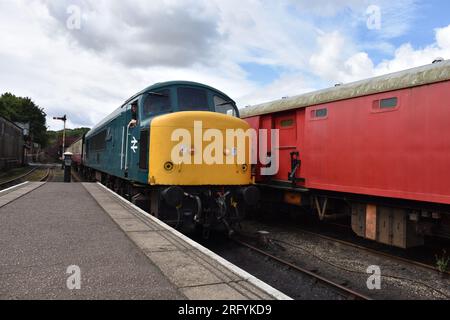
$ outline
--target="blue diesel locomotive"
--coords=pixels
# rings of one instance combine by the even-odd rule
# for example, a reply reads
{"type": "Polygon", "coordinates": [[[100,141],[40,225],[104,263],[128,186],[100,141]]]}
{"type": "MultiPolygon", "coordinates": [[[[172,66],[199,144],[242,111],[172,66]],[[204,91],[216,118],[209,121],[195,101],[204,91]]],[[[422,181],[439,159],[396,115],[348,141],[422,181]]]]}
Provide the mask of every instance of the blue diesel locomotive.
{"type": "MultiPolygon", "coordinates": [[[[226,227],[231,234],[234,224],[242,219],[246,206],[256,204],[259,199],[258,189],[253,184],[250,160],[250,149],[246,148],[245,163],[236,163],[237,152],[224,146],[223,153],[224,163],[178,163],[173,160],[173,150],[179,146],[179,141],[173,141],[174,131],[180,129],[195,136],[195,123],[201,123],[203,128],[214,129],[226,135],[227,129],[240,130],[244,132],[250,129],[249,125],[239,118],[239,112],[234,101],[225,94],[211,87],[197,83],[180,81],[155,84],[143,90],[127,100],[124,104],[85,135],[82,142],[82,172],[90,181],[100,181],[113,190],[167,223],[178,228],[188,230],[193,227],[202,226],[206,237],[211,227],[220,225],[226,227]]],[[[205,142],[201,147],[190,145],[181,146],[177,152],[193,158],[203,153],[208,146],[205,142]]]]}

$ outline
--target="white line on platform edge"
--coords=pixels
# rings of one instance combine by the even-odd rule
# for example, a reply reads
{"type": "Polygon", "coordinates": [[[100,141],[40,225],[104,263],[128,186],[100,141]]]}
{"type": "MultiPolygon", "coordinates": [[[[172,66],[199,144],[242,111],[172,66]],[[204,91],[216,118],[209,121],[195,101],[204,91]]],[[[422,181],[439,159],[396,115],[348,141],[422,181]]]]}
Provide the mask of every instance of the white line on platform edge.
{"type": "Polygon", "coordinates": [[[203,253],[216,261],[220,264],[229,269],[238,275],[245,280],[249,282],[259,288],[273,297],[278,300],[294,300],[288,296],[252,275],[240,268],[219,256],[208,249],[189,238],[184,235],[173,228],[169,226],[160,220],[152,216],[132,203],[115,193],[111,190],[106,187],[99,182],[97,184],[123,202],[129,205],[146,217],[150,219],[165,229],[172,233],[203,253]]]}
{"type": "Polygon", "coordinates": [[[29,183],[29,181],[24,182],[22,183],[11,187],[0,191],[0,194],[11,190],[17,188],[18,188],[24,185],[29,183]]]}

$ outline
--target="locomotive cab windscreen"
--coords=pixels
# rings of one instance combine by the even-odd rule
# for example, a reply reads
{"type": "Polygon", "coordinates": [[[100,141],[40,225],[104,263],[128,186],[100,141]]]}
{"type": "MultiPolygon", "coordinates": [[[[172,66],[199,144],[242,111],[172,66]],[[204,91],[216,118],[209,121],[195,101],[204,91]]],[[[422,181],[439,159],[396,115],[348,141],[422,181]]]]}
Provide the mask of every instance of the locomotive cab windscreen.
{"type": "Polygon", "coordinates": [[[170,94],[170,90],[166,89],[162,90],[153,92],[149,92],[144,100],[143,111],[144,118],[148,118],[150,116],[169,113],[173,111],[172,104],[170,94]]]}
{"type": "Polygon", "coordinates": [[[193,111],[215,112],[235,117],[239,117],[239,112],[235,102],[227,97],[208,89],[191,87],[179,87],[175,89],[164,89],[148,92],[143,100],[142,115],[143,119],[144,119],[174,112],[193,111]]]}
{"type": "Polygon", "coordinates": [[[203,89],[197,88],[181,87],[177,89],[178,102],[179,106],[179,111],[212,111],[208,103],[208,98],[207,91],[203,89]]]}
{"type": "Polygon", "coordinates": [[[216,112],[221,113],[232,116],[239,117],[239,115],[238,110],[234,101],[224,99],[224,98],[217,95],[215,95],[214,98],[214,103],[216,112]]]}

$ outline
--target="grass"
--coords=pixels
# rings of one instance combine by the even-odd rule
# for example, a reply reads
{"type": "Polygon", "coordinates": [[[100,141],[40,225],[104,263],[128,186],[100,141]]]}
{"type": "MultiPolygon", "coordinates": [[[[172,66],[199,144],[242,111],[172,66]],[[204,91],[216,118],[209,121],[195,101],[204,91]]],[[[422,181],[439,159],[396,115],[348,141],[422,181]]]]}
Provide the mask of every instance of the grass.
{"type": "Polygon", "coordinates": [[[5,171],[0,172],[0,183],[3,182],[13,179],[29,172],[32,169],[29,167],[23,167],[19,168],[16,168],[5,171]]]}
{"type": "Polygon", "coordinates": [[[46,170],[48,169],[39,169],[37,170],[28,176],[26,180],[29,181],[34,182],[38,182],[45,177],[48,171],[46,170]]]}
{"type": "Polygon", "coordinates": [[[446,250],[443,250],[443,252],[442,256],[440,256],[436,255],[436,266],[438,270],[442,273],[444,273],[448,271],[449,264],[450,262],[450,258],[447,254],[446,250]]]}

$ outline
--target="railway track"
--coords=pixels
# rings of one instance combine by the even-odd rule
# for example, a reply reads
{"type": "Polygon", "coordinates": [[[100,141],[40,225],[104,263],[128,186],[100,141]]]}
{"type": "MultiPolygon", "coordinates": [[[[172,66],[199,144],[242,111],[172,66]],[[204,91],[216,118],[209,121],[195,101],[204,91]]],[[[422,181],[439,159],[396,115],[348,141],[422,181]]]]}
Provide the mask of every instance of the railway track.
{"type": "Polygon", "coordinates": [[[373,299],[365,295],[348,288],[340,284],[326,278],[306,269],[287,261],[256,247],[237,238],[232,238],[236,243],[253,251],[282,265],[290,268],[304,275],[306,275],[323,284],[329,287],[340,294],[340,295],[349,300],[373,300],[373,299]]]}
{"type": "MultiPolygon", "coordinates": [[[[233,241],[240,246],[249,249],[257,254],[275,262],[275,263],[290,269],[290,270],[308,277],[328,288],[345,299],[350,300],[373,300],[375,299],[345,285],[346,281],[337,282],[326,277],[313,269],[308,269],[295,264],[273,254],[235,237],[233,241]]],[[[321,234],[301,229],[304,233],[308,233],[327,240],[337,242],[360,249],[366,250],[370,252],[394,259],[413,264],[417,266],[424,267],[437,271],[437,269],[432,266],[410,260],[381,252],[345,241],[322,235],[321,234]]],[[[449,297],[445,294],[431,286],[426,286],[431,290],[438,292],[444,297],[449,297]]],[[[399,280],[411,281],[416,282],[413,280],[389,275],[388,278],[395,278],[399,280]]],[[[268,239],[273,242],[277,242],[277,239],[268,239]]],[[[420,281],[416,284],[422,284],[420,281]]]]}
{"type": "MultiPolygon", "coordinates": [[[[270,259],[281,265],[285,266],[303,275],[305,275],[313,279],[313,280],[321,283],[335,292],[340,296],[341,296],[348,300],[373,300],[373,299],[363,294],[342,285],[313,272],[282,259],[252,245],[234,237],[232,240],[237,244],[253,251],[260,255],[270,259]]],[[[73,175],[74,179],[78,176],[73,175]]]]}
{"type": "MultiPolygon", "coordinates": [[[[443,273],[435,267],[435,266],[406,258],[401,257],[396,255],[374,249],[348,241],[340,239],[334,237],[326,236],[317,232],[307,230],[300,228],[296,228],[301,232],[329,241],[335,242],[350,247],[375,255],[411,265],[424,268],[430,270],[432,270],[438,273],[443,273]]],[[[450,271],[446,271],[445,274],[450,275],[450,271]]],[[[276,239],[272,239],[273,241],[277,241],[276,239]]]]}
{"type": "Polygon", "coordinates": [[[41,182],[51,182],[53,180],[54,174],[54,168],[48,168],[47,171],[46,175],[39,181],[41,182]]]}
{"type": "Polygon", "coordinates": [[[3,182],[0,182],[0,190],[7,189],[5,188],[11,187],[25,181],[27,177],[34,173],[38,168],[32,168],[31,170],[26,173],[3,182]]]}
{"type": "MultiPolygon", "coordinates": [[[[12,179],[0,183],[0,190],[3,190],[18,185],[23,182],[27,181],[27,177],[28,177],[35,173],[39,168],[35,167],[26,173],[12,179]]],[[[54,168],[48,168],[45,174],[42,178],[37,181],[41,182],[50,182],[53,180],[54,176],[54,168]]]]}

